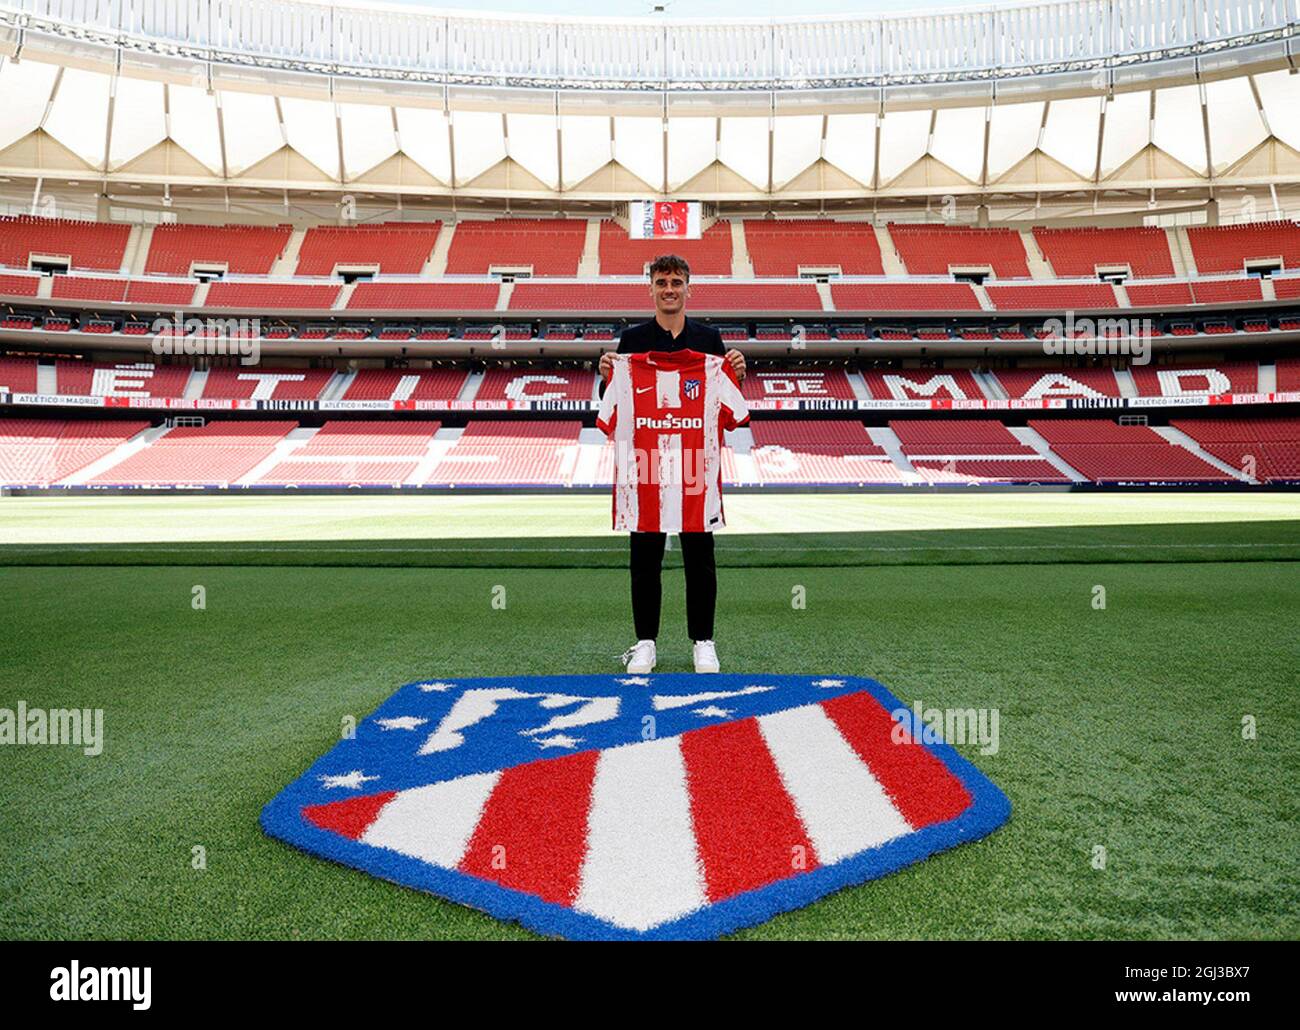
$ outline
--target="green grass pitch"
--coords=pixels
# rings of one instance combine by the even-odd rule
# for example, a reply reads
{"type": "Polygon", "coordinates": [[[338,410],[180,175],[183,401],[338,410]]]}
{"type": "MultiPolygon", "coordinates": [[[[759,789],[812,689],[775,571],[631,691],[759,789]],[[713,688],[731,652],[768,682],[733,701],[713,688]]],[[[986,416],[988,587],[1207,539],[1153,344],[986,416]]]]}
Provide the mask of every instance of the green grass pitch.
{"type": "MultiPolygon", "coordinates": [[[[729,671],[871,675],[908,703],[1000,711],[998,754],[959,748],[1012,798],[1013,820],[992,836],[737,934],[739,938],[1294,938],[1300,935],[1300,712],[1296,703],[1300,663],[1300,498],[1293,494],[981,494],[728,497],[729,529],[720,538],[719,652],[729,671]],[[805,588],[806,609],[791,607],[794,587],[805,588]]],[[[0,498],[0,706],[103,708],[105,752],[89,758],[73,747],[0,746],[0,938],[518,938],[532,935],[480,913],[313,858],[263,836],[256,821],[261,806],[337,740],[345,717],[361,718],[413,678],[614,671],[631,634],[623,539],[608,531],[608,497],[376,498],[333,498],[0,498]],[[190,607],[195,585],[206,588],[206,610],[190,607]],[[493,588],[505,587],[506,608],[492,608],[493,588]],[[205,849],[206,870],[191,867],[195,847],[205,849]]],[[[660,671],[688,669],[680,570],[669,554],[660,671]]]]}

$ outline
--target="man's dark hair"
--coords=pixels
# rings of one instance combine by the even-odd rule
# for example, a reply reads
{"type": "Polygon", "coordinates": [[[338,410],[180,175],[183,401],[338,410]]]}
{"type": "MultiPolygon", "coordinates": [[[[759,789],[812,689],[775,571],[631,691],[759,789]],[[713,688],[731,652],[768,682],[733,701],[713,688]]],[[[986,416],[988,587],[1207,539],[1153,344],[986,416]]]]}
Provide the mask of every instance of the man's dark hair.
{"type": "Polygon", "coordinates": [[[649,276],[652,281],[658,273],[680,273],[687,282],[690,278],[690,267],[687,261],[679,255],[673,254],[667,254],[656,257],[649,267],[649,276]]]}

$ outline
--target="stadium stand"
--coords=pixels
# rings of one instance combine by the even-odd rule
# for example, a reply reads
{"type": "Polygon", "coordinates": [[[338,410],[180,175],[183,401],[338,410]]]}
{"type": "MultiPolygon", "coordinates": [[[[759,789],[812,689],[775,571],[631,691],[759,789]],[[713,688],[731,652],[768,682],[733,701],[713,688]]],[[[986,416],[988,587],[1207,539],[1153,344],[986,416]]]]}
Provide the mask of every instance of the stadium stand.
{"type": "Polygon", "coordinates": [[[748,401],[819,399],[854,399],[855,395],[846,373],[841,369],[800,369],[796,368],[776,369],[751,369],[742,384],[742,393],[748,401]]]}
{"type": "Polygon", "coordinates": [[[378,223],[344,227],[336,226],[313,227],[306,232],[299,255],[295,274],[305,276],[330,276],[337,265],[378,265],[380,274],[419,274],[432,252],[442,224],[439,220],[425,223],[378,223]]]}
{"type": "Polygon", "coordinates": [[[121,268],[130,231],[130,225],[118,223],[19,215],[15,216],[0,216],[0,265],[27,269],[33,254],[68,258],[70,268],[115,272],[121,268]]]}
{"type": "Polygon", "coordinates": [[[1167,234],[1164,229],[1156,227],[1111,228],[1087,227],[1055,229],[1037,226],[1033,230],[1034,239],[1057,277],[1095,277],[1098,266],[1128,265],[1134,278],[1173,277],[1176,273],[1172,263],[1167,234]]]}
{"type": "Polygon", "coordinates": [[[448,274],[483,275],[493,267],[514,267],[531,266],[534,276],[572,277],[576,275],[584,246],[587,223],[585,219],[526,219],[505,218],[493,220],[464,220],[457,223],[451,242],[446,270],[448,274]]]}
{"type": "Polygon", "coordinates": [[[289,368],[274,368],[257,366],[221,367],[209,370],[202,394],[203,398],[279,400],[317,400],[334,375],[333,369],[289,368]]]}
{"type": "Polygon", "coordinates": [[[1049,462],[1042,459],[1012,460],[982,459],[951,459],[943,460],[931,458],[912,460],[913,467],[924,480],[933,483],[1069,483],[1070,479],[1049,462]]]}
{"type": "Polygon", "coordinates": [[[682,256],[690,264],[692,279],[704,276],[730,276],[732,271],[732,244],[730,222],[720,220],[704,231],[699,240],[637,240],[629,237],[627,230],[614,221],[606,220],[601,223],[599,241],[600,274],[604,276],[644,276],[649,262],[667,250],[682,256]]]}
{"type": "Polygon", "coordinates": [[[571,284],[519,282],[515,284],[509,303],[509,310],[544,311],[652,312],[654,306],[647,285],[638,283],[583,282],[571,284]]]}
{"type": "Polygon", "coordinates": [[[1147,426],[1123,426],[1103,420],[1030,420],[1029,425],[1050,444],[1054,453],[1083,475],[1097,483],[1180,481],[1231,481],[1233,477],[1209,464],[1189,450],[1171,443],[1147,426]]]}
{"type": "Polygon", "coordinates": [[[258,477],[256,483],[260,485],[379,486],[399,486],[416,471],[418,460],[380,460],[358,457],[329,460],[300,461],[288,460],[277,463],[274,467],[258,477]]]}
{"type": "Polygon", "coordinates": [[[0,357],[0,390],[15,393],[35,393],[37,389],[37,375],[38,363],[35,358],[20,358],[0,357]]]}
{"type": "Polygon", "coordinates": [[[195,263],[227,266],[227,273],[241,275],[267,275],[284,251],[292,231],[292,226],[162,224],[154,227],[145,269],[146,274],[188,276],[195,263]]]}
{"type": "Polygon", "coordinates": [[[836,311],[888,312],[909,311],[977,311],[981,309],[979,300],[967,283],[902,283],[834,284],[830,285],[836,311]]]}
{"type": "Polygon", "coordinates": [[[362,369],[357,372],[344,394],[344,400],[449,400],[458,397],[468,377],[468,372],[462,369],[409,370],[391,369],[362,369]]]}
{"type": "Polygon", "coordinates": [[[182,397],[192,369],[184,365],[164,365],[146,362],[108,364],[66,360],[58,360],[55,364],[57,390],[60,395],[103,396],[182,397]]]}
{"type": "Polygon", "coordinates": [[[1175,307],[1193,304],[1193,298],[1190,284],[1185,282],[1152,284],[1126,284],[1125,288],[1131,307],[1175,307]]]}
{"type": "Polygon", "coordinates": [[[754,445],[751,452],[755,473],[761,483],[897,483],[902,481],[901,471],[887,456],[884,450],[871,439],[862,423],[855,421],[759,421],[751,422],[754,445]]]}
{"type": "Polygon", "coordinates": [[[369,420],[365,421],[327,421],[304,445],[293,452],[290,457],[322,456],[327,457],[364,455],[377,458],[382,457],[423,455],[442,423],[432,420],[402,421],[369,420]]]}
{"type": "Polygon", "coordinates": [[[446,283],[374,282],[357,283],[346,307],[351,310],[493,311],[496,306],[501,287],[495,283],[446,283]]]}
{"type": "Polygon", "coordinates": [[[853,453],[883,456],[886,452],[872,440],[864,425],[856,420],[760,420],[752,422],[750,428],[755,446],[781,446],[794,449],[804,449],[812,453],[853,453]]]}
{"type": "Polygon", "coordinates": [[[263,485],[295,484],[399,486],[416,471],[440,425],[437,421],[400,422],[378,421],[331,421],[325,423],[310,439],[257,479],[263,485]]]}
{"type": "Polygon", "coordinates": [[[1300,357],[1295,358],[1278,358],[1275,363],[1276,375],[1276,392],[1300,392],[1300,357]]]}
{"type": "Polygon", "coordinates": [[[37,276],[2,274],[0,278],[0,295],[24,297],[33,297],[37,295],[41,279],[37,276]]]}
{"type": "Polygon", "coordinates": [[[93,477],[90,483],[108,485],[154,486],[226,484],[241,478],[271,455],[277,443],[298,425],[292,421],[219,421],[200,427],[174,427],[147,446],[93,477]]]}
{"type": "Polygon", "coordinates": [[[1300,418],[1229,418],[1172,420],[1171,425],[1192,438],[1208,453],[1262,482],[1300,482],[1300,418]]]}
{"type": "Polygon", "coordinates": [[[995,420],[954,420],[928,419],[924,420],[891,420],[888,425],[898,438],[904,454],[910,458],[914,455],[942,457],[960,455],[1000,456],[1038,453],[1014,437],[1002,422],[995,420]]]}
{"type": "Polygon", "coordinates": [[[861,373],[873,399],[883,400],[954,399],[984,399],[985,395],[969,369],[912,369],[888,371],[869,370],[861,373]]]}
{"type": "Polygon", "coordinates": [[[801,220],[751,219],[743,222],[747,250],[756,276],[798,277],[800,266],[823,268],[838,266],[843,275],[884,275],[878,240],[871,223],[824,220],[801,220]]]}
{"type": "Polygon", "coordinates": [[[282,282],[217,281],[210,285],[205,304],[207,307],[240,309],[254,314],[264,310],[299,309],[329,309],[335,303],[341,286],[333,284],[309,284],[282,282]]]}
{"type": "MultiPolygon", "coordinates": [[[[587,282],[571,284],[521,282],[515,285],[509,304],[510,310],[550,311],[641,312],[648,318],[653,314],[653,302],[647,285],[631,283],[587,282]]],[[[708,312],[773,312],[822,311],[822,305],[815,285],[796,283],[761,284],[753,283],[692,283],[690,307],[693,314],[708,312]]]]}
{"type": "Polygon", "coordinates": [[[511,485],[571,485],[581,427],[580,421],[520,421],[498,422],[473,419],[440,461],[427,481],[433,483],[511,485]]]}
{"type": "Polygon", "coordinates": [[[123,278],[54,276],[52,287],[52,298],[118,303],[154,304],[190,307],[197,282],[155,281],[123,278]]]}
{"type": "Polygon", "coordinates": [[[592,370],[556,369],[517,367],[507,368],[495,367],[487,371],[475,396],[475,400],[589,400],[592,396],[595,374],[592,370]]]}
{"type": "Polygon", "coordinates": [[[48,485],[69,476],[111,453],[115,448],[147,427],[150,423],[142,421],[76,421],[56,419],[0,419],[0,483],[7,485],[48,485]]]}
{"type": "Polygon", "coordinates": [[[1185,394],[1255,393],[1258,389],[1258,365],[1254,362],[1232,362],[1205,366],[1133,366],[1130,371],[1139,394],[1143,396],[1174,396],[1185,394]]]}
{"type": "Polygon", "coordinates": [[[1030,274],[1023,244],[1017,232],[1010,229],[982,229],[921,223],[889,223],[888,232],[909,275],[947,275],[952,267],[990,267],[998,278],[1028,278],[1030,274]]]}
{"type": "Polygon", "coordinates": [[[696,311],[759,312],[769,311],[780,312],[821,311],[823,307],[815,285],[794,283],[751,284],[732,283],[698,283],[691,286],[691,308],[696,311]]]}
{"type": "Polygon", "coordinates": [[[1290,220],[1230,225],[1190,227],[1186,230],[1198,273],[1203,275],[1220,272],[1242,272],[1247,261],[1280,258],[1285,269],[1300,268],[1300,226],[1290,220]]]}
{"type": "Polygon", "coordinates": [[[1254,278],[1223,280],[1199,281],[1191,282],[1191,289],[1194,301],[1199,304],[1221,304],[1237,302],[1256,302],[1262,300],[1260,280],[1254,278]]]}
{"type": "Polygon", "coordinates": [[[1300,277],[1291,277],[1285,278],[1277,277],[1272,280],[1274,292],[1277,299],[1282,300],[1292,300],[1300,298],[1300,277]]]}
{"type": "Polygon", "coordinates": [[[1063,284],[1043,284],[1006,286],[986,285],[988,296],[998,310],[1044,310],[1058,312],[1069,310],[1090,310],[1115,308],[1119,305],[1113,288],[1109,283],[1091,283],[1063,284]]]}
{"type": "Polygon", "coordinates": [[[1001,369],[992,373],[1010,398],[1064,397],[1097,396],[1120,397],[1118,383],[1112,369],[1106,368],[1085,369],[1026,369],[1001,369]]]}

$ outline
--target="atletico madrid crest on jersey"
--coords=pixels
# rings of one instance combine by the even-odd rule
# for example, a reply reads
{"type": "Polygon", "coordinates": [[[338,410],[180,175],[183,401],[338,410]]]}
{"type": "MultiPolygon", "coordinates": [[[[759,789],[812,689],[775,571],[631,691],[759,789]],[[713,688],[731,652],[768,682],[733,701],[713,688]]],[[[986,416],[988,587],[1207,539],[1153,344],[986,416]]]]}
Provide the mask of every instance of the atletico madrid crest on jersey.
{"type": "Polygon", "coordinates": [[[695,400],[698,398],[700,389],[700,380],[696,379],[686,379],[683,383],[683,396],[688,400],[695,400]]]}
{"type": "Polygon", "coordinates": [[[264,808],[261,822],[267,833],[310,852],[551,935],[580,939],[711,938],[811,903],[828,893],[880,877],[998,828],[1011,814],[1008,799],[966,759],[915,724],[913,713],[876,682],[852,677],[654,674],[646,676],[525,677],[426,681],[406,685],[264,808]]]}

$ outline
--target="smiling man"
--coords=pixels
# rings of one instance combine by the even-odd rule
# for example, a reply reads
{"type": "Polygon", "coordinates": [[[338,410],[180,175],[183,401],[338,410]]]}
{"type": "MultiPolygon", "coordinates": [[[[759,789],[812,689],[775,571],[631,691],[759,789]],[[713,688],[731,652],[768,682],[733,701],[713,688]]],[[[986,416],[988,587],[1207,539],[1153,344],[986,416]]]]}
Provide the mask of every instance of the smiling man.
{"type": "MultiPolygon", "coordinates": [[[[657,257],[649,267],[650,293],[656,310],[654,319],[628,328],[621,335],[616,353],[623,354],[688,350],[722,356],[730,363],[738,381],[745,377],[745,360],[737,349],[726,350],[717,329],[685,317],[691,269],[681,256],[670,254],[657,257]]],[[[630,532],[630,564],[633,617],[637,643],[623,656],[630,673],[645,673],[654,669],[662,598],[661,574],[666,533],[630,532]]],[[[711,532],[679,532],[685,576],[688,633],[693,642],[695,672],[718,672],[720,667],[713,638],[717,588],[713,538],[711,532]]],[[[614,367],[614,351],[601,356],[599,368],[604,383],[608,383],[614,367]]]]}

